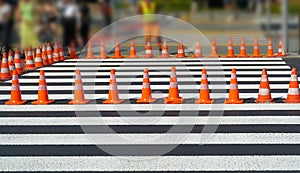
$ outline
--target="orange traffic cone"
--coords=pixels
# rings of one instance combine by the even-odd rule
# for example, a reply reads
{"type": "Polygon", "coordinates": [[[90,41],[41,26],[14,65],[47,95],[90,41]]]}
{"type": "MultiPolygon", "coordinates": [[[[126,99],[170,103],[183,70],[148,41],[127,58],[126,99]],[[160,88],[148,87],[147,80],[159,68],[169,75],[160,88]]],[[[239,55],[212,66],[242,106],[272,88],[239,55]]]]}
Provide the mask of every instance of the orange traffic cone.
{"type": "Polygon", "coordinates": [[[7,54],[5,53],[3,53],[1,66],[0,79],[3,80],[7,80],[11,78],[12,77],[9,70],[7,58],[7,54]]]}
{"type": "Polygon", "coordinates": [[[211,58],[216,58],[220,57],[218,54],[216,40],[217,39],[213,39],[212,42],[212,47],[211,54],[208,56],[211,58]]]}
{"type": "Polygon", "coordinates": [[[9,101],[5,102],[5,105],[19,105],[24,104],[28,101],[25,100],[22,100],[21,95],[20,87],[18,77],[17,71],[15,70],[13,71],[12,84],[11,93],[11,97],[9,101]]]}
{"type": "Polygon", "coordinates": [[[207,72],[205,68],[203,68],[202,71],[202,75],[200,89],[199,99],[195,100],[195,103],[198,104],[212,104],[214,101],[210,98],[210,94],[209,89],[207,77],[207,72]]]}
{"type": "Polygon", "coordinates": [[[267,70],[264,68],[262,72],[262,78],[261,76],[260,86],[259,90],[258,97],[255,101],[257,103],[268,103],[273,102],[273,100],[271,96],[270,87],[268,79],[267,70]]]}
{"type": "Polygon", "coordinates": [[[109,88],[108,99],[104,101],[103,100],[103,104],[119,104],[123,102],[124,102],[124,100],[120,100],[119,97],[118,91],[116,78],[115,71],[113,68],[110,72],[110,81],[109,88]]]}
{"type": "Polygon", "coordinates": [[[170,80],[169,93],[168,97],[164,99],[164,103],[167,104],[179,104],[183,103],[184,99],[180,97],[179,96],[179,91],[177,81],[176,72],[176,68],[173,66],[171,70],[170,80]]]}
{"type": "Polygon", "coordinates": [[[136,54],[136,51],[134,39],[131,39],[130,44],[130,56],[129,54],[128,58],[138,58],[136,54]]]}
{"type": "Polygon", "coordinates": [[[100,54],[99,58],[104,58],[102,59],[109,58],[109,57],[108,55],[107,57],[105,45],[103,40],[101,40],[100,45],[100,54]]]}
{"type": "Polygon", "coordinates": [[[231,74],[230,86],[229,93],[229,98],[225,100],[224,104],[242,104],[243,102],[244,101],[240,99],[239,96],[238,83],[237,79],[236,70],[237,69],[233,68],[231,74]]]}
{"type": "Polygon", "coordinates": [[[151,42],[152,41],[148,40],[146,46],[146,50],[144,58],[153,58],[153,56],[151,42]]]}
{"type": "Polygon", "coordinates": [[[115,53],[113,57],[111,58],[124,58],[121,54],[121,50],[119,41],[117,39],[115,47],[115,53]]]}
{"type": "Polygon", "coordinates": [[[48,61],[50,65],[54,63],[53,57],[53,53],[52,48],[50,42],[48,42],[47,45],[47,53],[48,61]]]}
{"type": "Polygon", "coordinates": [[[38,91],[38,99],[36,101],[32,102],[32,104],[37,105],[44,105],[49,104],[54,102],[56,100],[49,100],[48,96],[48,92],[46,83],[44,70],[40,70],[40,75],[38,91]]]}
{"type": "Polygon", "coordinates": [[[292,70],[290,83],[289,86],[288,92],[286,100],[284,100],[284,102],[289,103],[300,103],[299,85],[298,81],[296,68],[293,68],[292,70]]]}
{"type": "Polygon", "coordinates": [[[8,56],[8,64],[11,76],[13,72],[14,69],[15,71],[15,66],[13,58],[13,53],[10,49],[8,56]]]}
{"type": "Polygon", "coordinates": [[[87,50],[87,57],[85,58],[91,59],[95,58],[95,57],[93,53],[93,43],[91,39],[88,43],[87,50]]]}
{"type": "Polygon", "coordinates": [[[35,70],[36,69],[34,63],[32,51],[32,48],[29,48],[27,52],[26,64],[24,68],[25,71],[35,70]]]}
{"type": "Polygon", "coordinates": [[[161,55],[159,56],[162,58],[170,58],[168,44],[167,45],[167,41],[165,38],[162,45],[161,55]]]}
{"type": "Polygon", "coordinates": [[[269,37],[268,44],[268,48],[266,57],[276,57],[276,56],[273,51],[272,39],[270,38],[269,37]]]}
{"type": "Polygon", "coordinates": [[[248,57],[246,50],[246,47],[245,40],[243,37],[241,40],[240,53],[238,57],[240,58],[244,58],[248,57]]]}
{"type": "Polygon", "coordinates": [[[38,68],[42,67],[43,66],[41,54],[41,50],[39,44],[36,49],[36,54],[35,59],[34,63],[35,61],[35,67],[38,68]]]}
{"type": "Polygon", "coordinates": [[[260,53],[258,40],[257,37],[254,41],[254,46],[253,53],[252,57],[256,58],[257,57],[262,57],[262,55],[260,53]]]}
{"type": "Polygon", "coordinates": [[[54,62],[59,62],[60,61],[59,50],[58,44],[59,43],[55,42],[54,47],[53,58],[54,62]]]}
{"type": "Polygon", "coordinates": [[[46,46],[44,43],[42,46],[42,61],[44,66],[48,66],[49,64],[46,50],[46,46]]]}
{"type": "Polygon", "coordinates": [[[283,45],[282,39],[279,39],[278,51],[277,56],[281,57],[285,57],[286,55],[283,45]]]}
{"type": "Polygon", "coordinates": [[[75,42],[73,41],[72,41],[69,49],[70,59],[77,59],[76,50],[75,42]]]}
{"type": "Polygon", "coordinates": [[[74,90],[74,98],[73,100],[68,102],[70,104],[86,104],[90,102],[90,100],[86,100],[84,96],[84,92],[82,82],[81,73],[80,75],[80,71],[78,68],[76,71],[75,81],[74,90]]]}
{"type": "Polygon", "coordinates": [[[182,41],[180,41],[178,47],[178,52],[176,56],[178,58],[185,58],[186,56],[184,50],[184,46],[182,41]]]}
{"type": "Polygon", "coordinates": [[[195,49],[193,58],[202,58],[203,56],[201,46],[199,41],[196,41],[195,49]]]}
{"type": "Polygon", "coordinates": [[[226,56],[227,58],[231,58],[235,57],[234,49],[233,44],[232,38],[230,38],[228,44],[228,49],[227,47],[228,52],[226,56]]]}
{"type": "Polygon", "coordinates": [[[16,50],[15,53],[14,58],[14,62],[16,69],[16,70],[18,74],[22,74],[23,73],[22,62],[21,62],[19,50],[16,50]]]}
{"type": "Polygon", "coordinates": [[[142,97],[136,100],[138,101],[135,102],[140,103],[152,103],[156,101],[156,99],[152,98],[151,89],[150,85],[149,72],[147,68],[145,70],[144,68],[144,73],[142,89],[142,97]]]}
{"type": "Polygon", "coordinates": [[[61,42],[59,42],[58,45],[59,53],[59,57],[60,61],[64,61],[65,60],[63,47],[61,42]]]}

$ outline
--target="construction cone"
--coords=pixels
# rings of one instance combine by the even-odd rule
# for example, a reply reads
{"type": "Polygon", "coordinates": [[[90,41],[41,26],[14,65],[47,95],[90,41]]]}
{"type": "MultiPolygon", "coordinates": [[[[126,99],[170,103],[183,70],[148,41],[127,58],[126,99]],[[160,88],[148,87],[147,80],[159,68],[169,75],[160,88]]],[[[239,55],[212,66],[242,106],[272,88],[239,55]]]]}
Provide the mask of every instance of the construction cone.
{"type": "Polygon", "coordinates": [[[252,57],[256,58],[257,57],[262,57],[262,55],[260,53],[258,40],[257,37],[254,41],[254,46],[253,53],[252,57]]]}
{"type": "Polygon", "coordinates": [[[11,76],[13,72],[14,69],[15,71],[15,66],[13,58],[13,53],[10,49],[8,56],[8,64],[11,76]]]}
{"type": "Polygon", "coordinates": [[[77,59],[76,50],[76,46],[74,41],[72,41],[69,49],[70,59],[77,59]]]}
{"type": "Polygon", "coordinates": [[[134,39],[131,39],[130,44],[130,56],[129,54],[128,58],[138,58],[137,54],[136,56],[136,51],[134,39]]]}
{"type": "Polygon", "coordinates": [[[228,52],[226,56],[228,58],[234,58],[235,56],[233,44],[232,38],[230,38],[228,44],[228,49],[227,47],[228,52]]]}
{"type": "Polygon", "coordinates": [[[73,100],[68,102],[70,104],[86,104],[90,102],[90,100],[86,100],[84,96],[84,92],[82,82],[80,71],[78,68],[76,71],[75,83],[74,88],[74,98],[73,100]]]}
{"type": "Polygon", "coordinates": [[[198,104],[212,104],[214,102],[211,98],[210,100],[210,95],[208,83],[207,76],[207,72],[205,68],[203,68],[202,71],[202,75],[200,89],[199,99],[195,100],[195,103],[198,104]]]}
{"type": "Polygon", "coordinates": [[[63,47],[61,42],[58,43],[59,49],[59,57],[60,61],[64,61],[65,59],[63,47]]]}
{"type": "Polygon", "coordinates": [[[147,68],[145,69],[144,70],[143,84],[142,87],[142,97],[136,100],[138,101],[135,102],[140,103],[152,103],[156,101],[156,99],[152,98],[150,83],[149,76],[149,72],[147,68]]]}
{"type": "Polygon", "coordinates": [[[85,58],[91,59],[95,58],[95,57],[93,53],[93,42],[91,40],[88,42],[87,51],[87,57],[85,58]]]}
{"type": "Polygon", "coordinates": [[[14,62],[16,70],[18,74],[22,74],[23,72],[22,63],[21,62],[19,50],[16,50],[14,56],[14,62]]]}
{"type": "Polygon", "coordinates": [[[111,58],[124,58],[121,54],[121,50],[119,41],[117,39],[115,47],[115,53],[113,57],[111,58]]]}
{"type": "Polygon", "coordinates": [[[144,58],[152,58],[153,56],[152,50],[151,41],[148,40],[146,44],[146,49],[144,58]]]}
{"type": "Polygon", "coordinates": [[[29,48],[27,52],[26,64],[24,68],[25,71],[35,70],[36,69],[34,63],[32,51],[32,48],[29,48]]]}
{"type": "Polygon", "coordinates": [[[5,102],[5,105],[19,105],[24,104],[28,101],[25,100],[22,100],[21,95],[20,87],[18,77],[17,71],[15,70],[13,71],[12,84],[11,93],[11,97],[9,101],[5,102]]]}
{"type": "Polygon", "coordinates": [[[104,101],[103,100],[103,104],[119,104],[123,102],[124,102],[124,100],[120,100],[119,97],[118,91],[116,78],[115,71],[113,68],[110,72],[110,81],[109,88],[108,99],[104,101]]]}
{"type": "Polygon", "coordinates": [[[59,62],[60,61],[59,50],[58,44],[56,41],[54,45],[53,59],[54,62],[59,62]]]}
{"type": "Polygon", "coordinates": [[[213,39],[212,42],[212,47],[211,54],[208,56],[211,58],[216,58],[220,57],[218,54],[216,40],[217,39],[213,39]]]}
{"type": "Polygon", "coordinates": [[[277,56],[281,57],[285,57],[286,55],[283,45],[282,39],[279,39],[278,51],[277,56]]]}
{"type": "Polygon", "coordinates": [[[48,61],[50,65],[54,63],[53,57],[53,53],[52,48],[50,42],[48,42],[47,45],[47,53],[48,61]]]}
{"type": "Polygon", "coordinates": [[[284,100],[284,102],[289,103],[300,103],[299,85],[298,81],[296,68],[293,68],[292,70],[290,83],[289,86],[288,92],[286,100],[284,100]]]}
{"type": "Polygon", "coordinates": [[[262,75],[260,83],[260,87],[259,89],[258,98],[254,101],[257,103],[268,103],[273,102],[273,100],[271,96],[270,88],[268,78],[267,71],[268,70],[264,69],[263,68],[262,75]]]}
{"type": "Polygon", "coordinates": [[[199,41],[196,41],[195,49],[193,58],[202,58],[203,56],[201,46],[199,41]]]}
{"type": "Polygon", "coordinates": [[[225,100],[224,104],[242,104],[243,102],[244,101],[239,98],[238,83],[237,79],[236,70],[237,69],[233,68],[231,74],[230,86],[229,93],[229,98],[225,100]]]}
{"type": "Polygon", "coordinates": [[[48,92],[46,83],[44,70],[40,70],[40,75],[38,91],[38,99],[36,101],[32,102],[32,104],[37,105],[44,105],[49,104],[54,102],[56,100],[49,100],[48,96],[48,92]]]}
{"type": "Polygon", "coordinates": [[[41,52],[40,46],[38,45],[36,49],[36,54],[35,59],[34,63],[35,61],[35,67],[38,68],[42,67],[43,66],[41,52]]]}
{"type": "Polygon", "coordinates": [[[108,55],[107,57],[105,45],[103,40],[101,40],[100,45],[100,54],[99,58],[104,58],[102,59],[109,58],[109,57],[108,55]]]}
{"type": "Polygon", "coordinates": [[[164,103],[167,104],[179,104],[183,103],[184,99],[180,97],[179,96],[179,91],[177,81],[176,72],[176,68],[173,66],[171,70],[170,80],[169,93],[168,97],[164,99],[164,103]]]}
{"type": "Polygon", "coordinates": [[[178,58],[185,58],[186,56],[184,50],[184,46],[182,41],[180,41],[178,47],[178,54],[175,56],[178,58]]]}
{"type": "Polygon", "coordinates": [[[42,61],[44,66],[48,66],[49,64],[47,55],[46,46],[47,45],[43,44],[42,49],[42,61]]]}
{"type": "Polygon", "coordinates": [[[160,58],[169,58],[170,56],[169,55],[167,41],[165,38],[163,41],[162,48],[162,50],[160,58]]]}
{"type": "Polygon", "coordinates": [[[5,53],[3,53],[1,66],[0,79],[3,80],[7,80],[11,78],[11,75],[9,69],[7,58],[7,54],[5,53]]]}
{"type": "Polygon", "coordinates": [[[272,39],[270,38],[269,37],[268,44],[268,48],[266,57],[276,57],[276,56],[273,51],[272,39]]]}
{"type": "Polygon", "coordinates": [[[242,39],[241,40],[240,53],[238,57],[240,58],[244,58],[248,57],[246,50],[245,38],[244,40],[244,38],[242,39]]]}

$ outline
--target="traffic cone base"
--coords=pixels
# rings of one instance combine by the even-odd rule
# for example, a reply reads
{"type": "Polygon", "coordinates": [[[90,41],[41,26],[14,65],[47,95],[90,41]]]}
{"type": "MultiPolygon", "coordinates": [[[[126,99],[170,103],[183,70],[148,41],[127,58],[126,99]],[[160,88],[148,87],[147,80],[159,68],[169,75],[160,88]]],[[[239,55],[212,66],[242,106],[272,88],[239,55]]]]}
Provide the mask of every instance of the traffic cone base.
{"type": "Polygon", "coordinates": [[[260,99],[256,99],[255,102],[258,103],[273,103],[274,101],[274,99],[264,98],[260,99]]]}
{"type": "Polygon", "coordinates": [[[27,101],[28,100],[14,101],[8,100],[10,101],[5,102],[5,105],[21,105],[26,103],[27,101]]]}
{"type": "Polygon", "coordinates": [[[90,102],[90,100],[73,100],[71,101],[70,101],[67,103],[71,105],[76,104],[86,104],[90,102]]]}
{"type": "Polygon", "coordinates": [[[240,100],[239,98],[239,100],[233,99],[226,99],[224,103],[227,104],[243,104],[244,102],[244,100],[240,100]]]}
{"type": "Polygon", "coordinates": [[[289,86],[287,97],[285,100],[282,100],[286,103],[300,103],[300,98],[299,85],[298,81],[297,72],[296,68],[292,68],[291,77],[290,81],[289,86]]]}
{"type": "Polygon", "coordinates": [[[214,102],[214,100],[210,99],[209,100],[205,99],[197,99],[196,101],[195,99],[195,104],[213,104],[214,102]]]}
{"type": "Polygon", "coordinates": [[[178,98],[168,97],[164,99],[164,103],[167,104],[182,104],[184,100],[184,99],[180,97],[178,98]]]}
{"type": "Polygon", "coordinates": [[[139,103],[151,103],[156,102],[157,99],[153,98],[140,98],[139,100],[138,98],[136,102],[139,103]]]}
{"type": "Polygon", "coordinates": [[[120,99],[118,100],[106,100],[101,103],[105,104],[119,104],[124,102],[125,100],[120,99]]]}
{"type": "Polygon", "coordinates": [[[300,99],[296,99],[290,100],[287,99],[283,100],[283,102],[288,103],[300,103],[300,99]]]}
{"type": "Polygon", "coordinates": [[[55,100],[50,100],[46,101],[40,100],[36,100],[38,101],[33,101],[32,104],[35,105],[45,105],[50,104],[55,102],[55,100]]]}

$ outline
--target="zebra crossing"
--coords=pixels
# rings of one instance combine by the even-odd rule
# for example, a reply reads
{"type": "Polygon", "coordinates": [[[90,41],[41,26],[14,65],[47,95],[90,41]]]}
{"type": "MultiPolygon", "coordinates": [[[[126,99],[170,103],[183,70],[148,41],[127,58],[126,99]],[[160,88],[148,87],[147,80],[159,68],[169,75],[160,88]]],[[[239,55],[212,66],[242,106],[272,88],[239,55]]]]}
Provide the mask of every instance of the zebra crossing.
{"type": "Polygon", "coordinates": [[[21,75],[19,79],[23,99],[29,100],[28,105],[10,106],[3,105],[3,102],[9,99],[11,81],[0,83],[0,171],[21,172],[103,172],[107,171],[124,172],[193,172],[197,171],[210,172],[223,172],[227,171],[240,172],[275,172],[300,171],[300,157],[299,104],[286,104],[282,102],[287,93],[291,68],[280,58],[257,58],[195,59],[191,58],[177,59],[157,59],[86,59],[68,60],[41,68],[45,72],[50,99],[57,100],[53,105],[33,105],[29,103],[37,98],[39,71],[34,71],[21,75]],[[177,77],[181,96],[185,98],[185,103],[178,105],[169,105],[163,104],[163,99],[168,93],[170,69],[174,65],[177,69],[177,77]],[[276,103],[270,104],[257,104],[253,102],[257,96],[262,68],[267,68],[269,77],[271,91],[276,103]],[[236,105],[226,105],[222,104],[228,93],[231,67],[236,67],[241,99],[245,99],[246,104],[236,105]],[[193,102],[199,95],[199,84],[203,66],[208,70],[208,80],[210,81],[211,97],[217,101],[214,105],[197,105],[193,102]],[[73,98],[73,84],[76,69],[80,69],[87,99],[93,99],[89,105],[67,105],[68,101],[73,98]],[[117,105],[104,105],[100,103],[107,98],[109,79],[109,71],[115,67],[120,98],[128,100],[123,104],[117,105]],[[159,100],[153,104],[136,104],[135,99],[141,96],[143,69],[149,67],[152,95],[159,100]]]}

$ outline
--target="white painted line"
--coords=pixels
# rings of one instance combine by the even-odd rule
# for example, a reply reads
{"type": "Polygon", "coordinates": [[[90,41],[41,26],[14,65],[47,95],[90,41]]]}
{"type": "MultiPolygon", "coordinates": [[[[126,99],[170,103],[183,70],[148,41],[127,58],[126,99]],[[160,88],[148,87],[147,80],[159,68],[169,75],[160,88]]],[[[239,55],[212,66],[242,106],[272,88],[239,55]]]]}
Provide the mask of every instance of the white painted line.
{"type": "Polygon", "coordinates": [[[77,171],[81,172],[90,171],[97,171],[102,172],[110,171],[119,172],[126,171],[130,172],[139,171],[181,171],[179,172],[188,171],[300,171],[300,156],[280,155],[282,156],[238,156],[232,155],[234,156],[80,156],[82,157],[74,156],[53,156],[49,157],[41,156],[34,156],[26,157],[22,156],[16,157],[0,157],[0,171],[16,171],[21,172],[34,171],[38,172],[51,171],[55,171],[59,172],[66,171],[77,171]]]}
{"type": "MultiPolygon", "coordinates": [[[[45,73],[47,78],[47,76],[54,76],[58,77],[63,76],[69,76],[73,77],[75,74],[75,72],[59,72],[49,71],[45,73]]],[[[98,76],[105,76],[103,75],[109,76],[110,72],[109,71],[105,72],[88,72],[82,71],[81,73],[82,77],[87,76],[85,75],[98,76]]],[[[179,75],[201,75],[201,69],[200,67],[198,71],[177,71],[176,74],[179,75]]],[[[237,71],[237,75],[261,75],[262,73],[261,69],[256,71],[237,71]]],[[[207,71],[208,75],[230,75],[231,73],[231,71],[207,71]]],[[[126,75],[126,76],[130,75],[134,76],[143,74],[143,71],[139,72],[117,72],[118,77],[119,76],[123,76],[126,75]]],[[[268,75],[289,75],[292,73],[289,71],[268,71],[268,75]]],[[[149,72],[150,76],[153,75],[167,75],[170,73],[168,72],[163,72],[155,71],[153,72],[149,72]]],[[[37,77],[41,74],[38,72],[31,72],[29,73],[24,74],[21,76],[35,76],[37,77]]],[[[153,68],[149,68],[150,70],[153,68]]]]}
{"type": "Polygon", "coordinates": [[[256,125],[260,124],[264,125],[269,124],[280,125],[300,124],[300,116],[218,116],[220,117],[212,116],[208,117],[190,116],[169,117],[163,116],[155,117],[151,116],[131,117],[101,117],[99,114],[99,117],[0,117],[0,126],[62,126],[85,125],[101,125],[105,126],[110,125],[170,125],[256,125]]]}
{"type": "MultiPolygon", "coordinates": [[[[73,91],[74,86],[71,85],[67,86],[62,86],[64,87],[56,86],[47,86],[48,91],[49,90],[58,91],[73,91]]],[[[142,89],[142,85],[118,85],[118,89],[121,90],[140,90],[142,89]]],[[[89,85],[90,86],[85,85],[83,90],[103,90],[107,91],[109,88],[109,86],[105,85],[100,86],[98,85],[93,86],[89,85]]],[[[183,90],[198,90],[200,89],[200,85],[195,84],[193,85],[180,85],[179,88],[183,90]]],[[[257,89],[258,91],[259,85],[260,84],[252,84],[248,85],[244,84],[241,84],[237,86],[240,89],[257,89]]],[[[38,83],[36,82],[35,86],[20,86],[21,91],[36,91],[38,88],[38,83]]],[[[272,84],[270,85],[271,89],[284,89],[288,90],[289,84],[272,84]]],[[[151,85],[151,89],[154,90],[165,90],[169,89],[169,85],[151,85]]],[[[226,84],[227,85],[209,85],[210,90],[211,89],[228,89],[231,87],[230,86],[226,84]]],[[[11,91],[11,86],[0,86],[0,91],[11,91]]]]}
{"type": "Polygon", "coordinates": [[[290,133],[221,133],[223,134],[215,133],[202,133],[198,134],[190,133],[164,133],[160,134],[152,133],[150,134],[0,134],[0,145],[152,145],[193,144],[262,144],[300,144],[300,134],[290,133]]]}
{"type": "MultiPolygon", "coordinates": [[[[113,69],[117,70],[121,69],[126,70],[145,70],[143,69],[147,67],[145,64],[145,67],[121,67],[123,66],[117,67],[80,67],[79,69],[83,71],[86,70],[92,71],[93,70],[109,70],[113,69]]],[[[229,69],[236,68],[237,70],[242,69],[249,69],[249,67],[247,66],[224,66],[218,65],[220,66],[215,65],[217,66],[208,66],[204,67],[208,70],[213,69],[229,69]]],[[[261,65],[253,66],[251,66],[251,69],[261,69],[265,68],[270,69],[290,69],[290,67],[288,66],[270,66],[262,64],[261,65]]],[[[54,70],[52,71],[59,70],[74,70],[77,68],[73,67],[62,67],[52,66],[50,67],[44,67],[39,69],[42,70],[54,70]]],[[[178,70],[199,70],[199,67],[195,66],[179,66],[175,68],[178,70]]],[[[164,66],[159,66],[161,67],[156,67],[152,69],[159,70],[171,70],[170,67],[164,66]]]]}
{"type": "Polygon", "coordinates": [[[227,104],[229,105],[221,104],[212,104],[214,105],[206,104],[147,104],[130,104],[108,105],[99,104],[75,105],[59,105],[61,104],[55,105],[15,105],[17,106],[9,105],[0,105],[0,111],[11,112],[18,112],[27,111],[32,112],[36,111],[45,112],[53,112],[62,111],[66,112],[81,111],[96,111],[94,112],[103,111],[162,111],[220,111],[246,111],[244,110],[251,111],[275,111],[279,110],[290,111],[300,111],[300,104],[286,104],[282,103],[264,104],[258,104],[252,103],[254,104],[227,104]]]}

